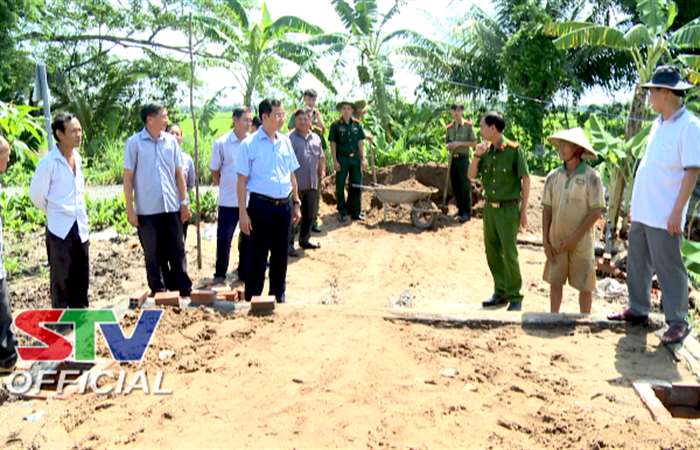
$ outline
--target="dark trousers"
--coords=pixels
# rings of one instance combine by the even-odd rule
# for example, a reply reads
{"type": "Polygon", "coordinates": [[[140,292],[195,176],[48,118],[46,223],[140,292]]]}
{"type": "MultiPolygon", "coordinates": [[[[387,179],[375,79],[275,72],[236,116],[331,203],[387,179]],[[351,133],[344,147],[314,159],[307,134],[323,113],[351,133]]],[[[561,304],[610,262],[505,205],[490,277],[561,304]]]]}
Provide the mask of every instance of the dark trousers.
{"type": "Polygon", "coordinates": [[[252,229],[250,237],[250,247],[249,268],[245,282],[245,299],[249,300],[261,294],[263,289],[268,255],[269,253],[269,295],[281,296],[285,294],[288,256],[289,229],[291,220],[291,201],[278,205],[251,194],[247,211],[251,221],[252,229]]]}
{"type": "Polygon", "coordinates": [[[180,219],[180,212],[149,215],[138,215],[139,223],[138,234],[144,253],[148,285],[152,292],[160,292],[166,290],[179,291],[181,296],[189,296],[191,291],[192,283],[187,273],[186,260],[183,233],[183,225],[180,219]],[[164,273],[161,277],[161,269],[164,273]]]}
{"type": "MultiPolygon", "coordinates": [[[[218,211],[217,230],[217,243],[216,256],[215,277],[225,277],[228,269],[232,239],[239,220],[239,207],[226,207],[220,206],[218,211]]],[[[239,279],[245,281],[248,255],[249,253],[249,237],[240,232],[238,243],[239,258],[237,271],[239,279]]]]}
{"type": "Polygon", "coordinates": [[[13,367],[17,360],[16,343],[14,336],[11,329],[12,321],[12,317],[6,280],[6,279],[0,279],[0,367],[5,368],[9,368],[13,367]]]}
{"type": "Polygon", "coordinates": [[[461,215],[465,214],[471,216],[471,211],[472,207],[471,200],[471,185],[467,173],[468,175],[469,158],[466,156],[453,157],[450,169],[450,176],[451,184],[458,210],[458,214],[461,215]]]}
{"type": "Polygon", "coordinates": [[[361,215],[361,189],[352,186],[362,184],[362,173],[360,160],[354,157],[338,156],[338,161],[340,165],[340,169],[336,175],[336,195],[338,212],[342,215],[350,214],[350,216],[356,219],[361,215]],[[349,176],[348,197],[347,204],[345,198],[345,186],[349,176]]]}
{"type": "Polygon", "coordinates": [[[317,216],[319,192],[318,190],[311,189],[300,191],[299,193],[301,204],[301,211],[302,217],[300,223],[295,226],[294,224],[290,222],[290,248],[293,248],[296,235],[299,232],[299,244],[308,244],[311,234],[311,228],[317,216]]]}
{"type": "Polygon", "coordinates": [[[88,308],[89,270],[89,240],[82,244],[79,233],[77,223],[75,222],[66,237],[62,239],[52,233],[47,229],[46,236],[47,253],[50,269],[50,292],[53,308],[88,308]]]}

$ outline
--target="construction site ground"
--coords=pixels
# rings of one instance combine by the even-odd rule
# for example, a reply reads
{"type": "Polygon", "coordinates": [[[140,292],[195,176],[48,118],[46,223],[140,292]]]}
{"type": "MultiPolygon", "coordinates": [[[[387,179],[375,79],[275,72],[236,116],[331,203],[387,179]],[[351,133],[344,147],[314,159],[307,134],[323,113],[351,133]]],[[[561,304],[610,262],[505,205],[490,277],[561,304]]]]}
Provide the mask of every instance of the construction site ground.
{"type": "MultiPolygon", "coordinates": [[[[700,448],[700,426],[691,420],[677,419],[665,424],[656,424],[631,387],[636,379],[695,382],[695,375],[660,344],[652,330],[640,327],[606,329],[597,327],[525,327],[518,323],[482,326],[419,323],[390,319],[401,313],[468,316],[481,310],[481,301],[491,295],[493,287],[484,252],[481,220],[477,218],[465,224],[441,216],[437,230],[419,232],[393,209],[386,224],[379,209],[371,209],[366,223],[338,224],[331,205],[323,204],[324,233],[313,237],[323,246],[290,260],[286,304],[277,307],[274,315],[259,317],[240,312],[226,315],[212,308],[168,307],[142,364],[123,365],[128,370],[165,371],[164,387],[173,391],[172,395],[76,395],[66,400],[25,400],[5,394],[0,398],[0,448],[286,448],[315,447],[378,448],[700,448]],[[161,358],[162,350],[172,351],[171,357],[161,358]]],[[[146,288],[142,253],[135,236],[91,243],[91,302],[95,307],[109,307],[146,288]]],[[[545,255],[538,245],[522,245],[519,250],[525,298],[522,316],[549,310],[548,287],[542,280],[545,255]]],[[[45,269],[34,275],[10,282],[14,309],[50,306],[45,269]]],[[[196,268],[195,231],[190,229],[188,256],[190,273],[196,284],[204,284],[214,271],[215,240],[203,239],[203,269],[196,268]]],[[[602,314],[621,308],[626,298],[595,299],[592,312],[602,314]]],[[[530,230],[523,232],[523,240],[536,240],[540,228],[537,206],[533,206],[530,230]]],[[[576,292],[567,287],[562,311],[578,312],[576,292]]],[[[45,258],[43,244],[30,257],[40,265],[45,258]]],[[[123,323],[133,324],[137,313],[128,311],[123,323]]]]}

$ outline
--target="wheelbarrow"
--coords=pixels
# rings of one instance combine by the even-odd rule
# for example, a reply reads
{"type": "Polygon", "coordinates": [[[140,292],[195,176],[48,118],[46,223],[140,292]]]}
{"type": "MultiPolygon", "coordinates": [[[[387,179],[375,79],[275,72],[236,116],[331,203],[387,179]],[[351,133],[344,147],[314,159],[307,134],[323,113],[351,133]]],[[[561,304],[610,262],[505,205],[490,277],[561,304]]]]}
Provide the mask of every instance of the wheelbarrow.
{"type": "Polygon", "coordinates": [[[369,186],[365,185],[357,185],[353,184],[353,187],[368,191],[372,191],[378,199],[382,202],[384,217],[384,221],[387,221],[387,204],[399,205],[400,204],[406,204],[411,205],[411,210],[410,214],[411,222],[414,226],[420,229],[426,229],[433,228],[441,211],[434,202],[430,201],[431,196],[438,192],[438,188],[433,188],[427,187],[423,190],[409,190],[380,185],[369,186]]]}

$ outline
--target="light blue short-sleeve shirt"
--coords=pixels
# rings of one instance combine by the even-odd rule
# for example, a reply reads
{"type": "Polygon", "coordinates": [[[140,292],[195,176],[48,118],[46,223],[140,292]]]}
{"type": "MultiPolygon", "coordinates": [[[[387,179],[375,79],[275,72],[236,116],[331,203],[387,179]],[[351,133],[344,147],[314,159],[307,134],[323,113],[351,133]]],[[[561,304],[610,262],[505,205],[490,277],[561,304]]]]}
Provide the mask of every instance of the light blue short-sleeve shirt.
{"type": "Polygon", "coordinates": [[[262,128],[248,137],[241,143],[236,160],[236,173],[248,177],[247,187],[248,193],[255,193],[278,199],[286,198],[290,195],[292,190],[291,177],[293,172],[300,167],[291,143],[288,137],[278,132],[272,141],[262,128]]]}
{"type": "Polygon", "coordinates": [[[182,153],[174,136],[163,131],[157,139],[152,138],[145,128],[129,138],[126,143],[124,162],[124,168],[134,172],[134,188],[136,205],[135,210],[138,215],[150,215],[176,212],[180,211],[180,199],[176,179],[176,168],[183,168],[183,162],[182,153]]]}
{"type": "Polygon", "coordinates": [[[219,206],[228,207],[238,207],[237,190],[237,174],[235,166],[236,159],[242,142],[232,130],[214,142],[212,149],[210,168],[211,170],[220,172],[219,191],[219,206]]]}

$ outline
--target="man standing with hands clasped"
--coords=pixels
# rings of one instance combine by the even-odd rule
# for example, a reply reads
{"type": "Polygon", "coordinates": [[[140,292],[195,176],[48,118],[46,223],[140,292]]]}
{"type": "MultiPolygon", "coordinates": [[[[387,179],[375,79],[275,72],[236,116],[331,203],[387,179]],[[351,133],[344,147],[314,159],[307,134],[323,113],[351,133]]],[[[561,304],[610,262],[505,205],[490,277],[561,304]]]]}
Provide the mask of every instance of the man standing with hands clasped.
{"type": "Polygon", "coordinates": [[[235,167],[238,175],[237,188],[239,211],[239,222],[241,231],[250,237],[249,269],[245,281],[245,299],[250,302],[253,297],[261,294],[263,290],[267,259],[269,253],[269,294],[274,295],[278,303],[284,303],[285,299],[290,221],[296,224],[301,218],[300,203],[294,171],[300,167],[289,138],[279,132],[284,123],[285,113],[281,103],[277,100],[265,99],[260,103],[258,113],[262,121],[261,128],[242,142],[237,153],[235,167]],[[249,192],[250,197],[249,201],[245,200],[249,192]]]}
{"type": "Polygon", "coordinates": [[[523,297],[521,293],[522,280],[519,266],[517,246],[517,236],[518,228],[527,228],[527,209],[530,186],[529,172],[525,159],[516,142],[506,140],[502,135],[507,123],[501,114],[496,112],[487,112],[481,120],[480,125],[481,137],[489,141],[490,145],[484,142],[477,145],[475,155],[469,167],[469,178],[473,180],[480,176],[484,190],[485,202],[483,223],[485,244],[488,264],[494,280],[495,289],[492,297],[481,304],[485,307],[495,307],[509,304],[508,311],[521,311],[523,297]]]}
{"type": "Polygon", "coordinates": [[[631,224],[629,234],[628,269],[629,307],[623,311],[607,317],[612,320],[640,323],[646,322],[651,306],[650,296],[652,276],[656,272],[661,286],[663,310],[668,327],[661,339],[664,344],[681,343],[690,332],[688,320],[688,277],[681,254],[682,233],[685,225],[689,199],[700,173],[700,119],[687,110],[682,101],[687,91],[693,87],[682,79],[678,70],[671,66],[660,66],[655,70],[651,82],[642,86],[650,90],[650,105],[660,115],[652,125],[645,154],[640,163],[634,181],[631,208],[631,224]]]}
{"type": "Polygon", "coordinates": [[[180,148],[174,136],[164,131],[168,123],[168,113],[166,108],[160,105],[150,104],[142,108],[141,113],[144,129],[130,137],[126,142],[124,162],[124,190],[128,222],[137,229],[144,253],[148,284],[152,295],[165,289],[179,291],[181,296],[190,296],[192,283],[187,273],[183,232],[183,224],[191,217],[183,168],[183,161],[180,148]],[[164,282],[161,272],[162,260],[166,261],[171,273],[164,282]]]}

